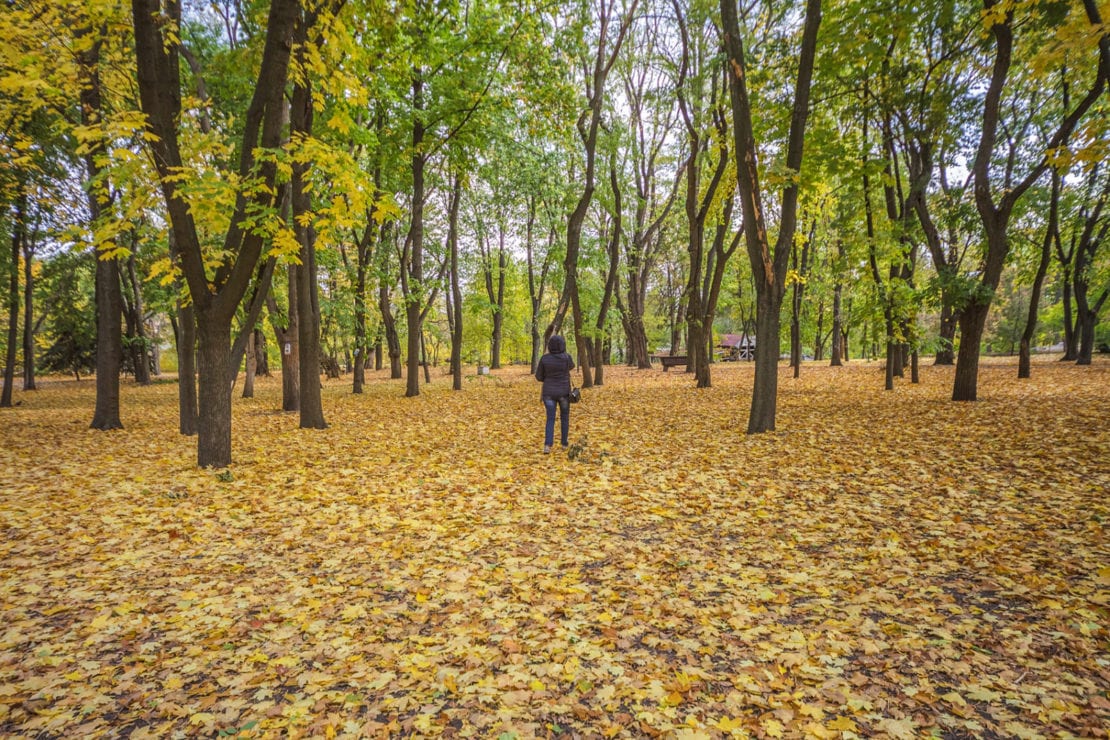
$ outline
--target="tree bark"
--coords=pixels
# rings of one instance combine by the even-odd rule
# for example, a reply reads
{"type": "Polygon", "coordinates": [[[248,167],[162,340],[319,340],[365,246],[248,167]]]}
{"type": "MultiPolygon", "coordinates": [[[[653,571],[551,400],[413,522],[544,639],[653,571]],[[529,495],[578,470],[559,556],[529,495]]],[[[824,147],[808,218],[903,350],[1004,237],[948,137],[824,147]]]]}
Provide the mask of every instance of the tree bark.
{"type": "Polygon", "coordinates": [[[19,325],[18,319],[20,301],[19,282],[19,267],[23,241],[25,237],[26,221],[26,195],[21,187],[12,230],[12,236],[9,272],[8,315],[8,332],[2,392],[0,390],[0,407],[8,408],[13,406],[14,378],[18,347],[19,325]]]}
{"type": "Polygon", "coordinates": [[[196,322],[192,305],[186,305],[178,298],[176,308],[175,335],[178,363],[179,433],[186,436],[192,436],[198,434],[198,404],[196,374],[196,322]]]}
{"type": "Polygon", "coordinates": [[[34,314],[33,298],[34,286],[33,261],[37,236],[34,231],[26,230],[31,232],[24,235],[23,242],[24,286],[23,358],[23,391],[36,390],[35,377],[35,371],[34,314]]]}
{"type": "Polygon", "coordinates": [[[231,461],[231,388],[226,369],[230,362],[230,322],[218,321],[208,317],[198,316],[197,324],[199,380],[198,454],[197,459],[199,467],[226,467],[231,461]],[[216,372],[216,379],[210,376],[216,372]]]}
{"type": "Polygon", "coordinates": [[[424,286],[423,261],[424,214],[426,157],[423,150],[425,131],[425,125],[421,117],[424,109],[424,83],[421,70],[414,70],[412,82],[413,125],[411,163],[412,182],[412,207],[410,229],[406,239],[407,259],[402,260],[401,271],[407,327],[407,352],[406,397],[419,396],[422,334],[421,309],[421,297],[424,286]]]}
{"type": "MultiPolygon", "coordinates": [[[[451,321],[451,352],[450,361],[453,390],[461,391],[463,375],[462,360],[463,323],[462,296],[459,271],[458,225],[458,216],[462,192],[462,175],[457,171],[453,173],[451,196],[448,212],[448,233],[447,237],[450,265],[450,281],[448,314],[451,321]]],[[[528,255],[531,259],[531,245],[529,241],[528,246],[528,255]]],[[[535,322],[533,316],[533,334],[535,331],[535,322]]]]}
{"type": "MultiPolygon", "coordinates": [[[[320,374],[321,363],[320,318],[314,226],[308,220],[312,214],[311,199],[307,187],[309,163],[297,157],[292,163],[291,202],[294,228],[300,248],[300,266],[297,272],[298,334],[300,405],[300,429],[327,429],[327,424],[323,413],[320,374]]],[[[290,126],[291,138],[305,141],[313,135],[313,108],[310,76],[307,71],[294,82],[290,107],[290,126]]],[[[297,66],[305,69],[307,50],[319,10],[301,9],[301,15],[293,32],[297,66]]]]}

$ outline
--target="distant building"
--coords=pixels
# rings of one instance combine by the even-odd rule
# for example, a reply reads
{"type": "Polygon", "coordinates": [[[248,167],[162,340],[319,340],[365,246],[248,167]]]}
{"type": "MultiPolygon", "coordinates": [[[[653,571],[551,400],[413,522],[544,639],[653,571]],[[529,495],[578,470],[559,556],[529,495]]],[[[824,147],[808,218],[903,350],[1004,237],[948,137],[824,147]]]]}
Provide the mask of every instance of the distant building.
{"type": "Polygon", "coordinates": [[[721,361],[753,360],[756,344],[755,337],[744,334],[724,334],[718,346],[722,356],[721,361]]]}

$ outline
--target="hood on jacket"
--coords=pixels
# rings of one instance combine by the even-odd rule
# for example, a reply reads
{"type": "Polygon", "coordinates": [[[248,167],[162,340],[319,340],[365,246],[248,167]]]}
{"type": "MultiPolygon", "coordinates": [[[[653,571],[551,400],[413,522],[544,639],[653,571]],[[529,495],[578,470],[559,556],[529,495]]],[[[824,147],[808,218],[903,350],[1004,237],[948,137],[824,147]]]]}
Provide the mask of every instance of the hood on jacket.
{"type": "Polygon", "coordinates": [[[552,354],[566,353],[566,342],[564,337],[560,335],[554,335],[550,337],[548,344],[548,351],[552,354]]]}

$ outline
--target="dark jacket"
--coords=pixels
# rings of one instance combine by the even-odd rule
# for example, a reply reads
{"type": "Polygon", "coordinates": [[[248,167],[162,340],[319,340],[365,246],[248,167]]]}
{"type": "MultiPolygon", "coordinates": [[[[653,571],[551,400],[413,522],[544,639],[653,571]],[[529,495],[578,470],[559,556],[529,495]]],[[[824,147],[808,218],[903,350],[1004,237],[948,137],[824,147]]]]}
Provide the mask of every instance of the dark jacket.
{"type": "Polygon", "coordinates": [[[565,339],[559,335],[555,335],[550,338],[548,346],[549,352],[540,358],[535,378],[543,383],[541,394],[541,398],[558,399],[569,395],[571,391],[570,371],[575,367],[574,361],[566,351],[565,339]]]}

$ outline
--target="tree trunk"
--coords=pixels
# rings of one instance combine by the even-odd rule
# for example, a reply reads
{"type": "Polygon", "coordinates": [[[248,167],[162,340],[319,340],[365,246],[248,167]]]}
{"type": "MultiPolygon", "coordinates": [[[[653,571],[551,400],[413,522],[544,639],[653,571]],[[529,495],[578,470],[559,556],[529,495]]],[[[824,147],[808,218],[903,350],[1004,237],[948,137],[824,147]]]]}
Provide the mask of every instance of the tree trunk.
{"type": "MultiPolygon", "coordinates": [[[[462,293],[460,285],[458,243],[458,217],[462,188],[462,178],[460,172],[454,172],[448,218],[448,243],[450,266],[450,288],[447,294],[450,298],[449,315],[451,319],[451,358],[452,388],[457,391],[462,390],[463,371],[462,362],[463,320],[462,293]]],[[[534,341],[536,332],[535,309],[533,304],[532,332],[534,341]]],[[[529,260],[531,256],[531,244],[529,240],[529,260]]]]}
{"type": "Polygon", "coordinates": [[[91,428],[101,430],[122,428],[119,412],[119,378],[122,361],[122,339],[121,328],[122,306],[118,269],[115,260],[100,259],[98,254],[96,269],[97,342],[96,361],[96,405],[91,428]]]}
{"type": "MultiPolygon", "coordinates": [[[[298,337],[299,341],[300,429],[327,429],[327,424],[323,414],[320,377],[321,335],[314,225],[308,221],[312,213],[311,198],[307,188],[308,162],[295,158],[292,164],[291,201],[294,230],[300,247],[300,268],[297,272],[297,298],[299,314],[298,337]]],[[[293,138],[311,137],[313,128],[313,109],[310,73],[306,71],[294,80],[290,106],[290,131],[293,138]]],[[[307,50],[319,10],[310,10],[307,6],[301,9],[301,16],[294,29],[295,65],[306,69],[307,50]]]]}
{"type": "MultiPolygon", "coordinates": [[[[121,331],[122,299],[116,259],[103,259],[97,252],[95,279],[97,341],[96,362],[96,403],[91,428],[101,430],[122,428],[119,411],[119,379],[122,351],[121,331]]],[[[100,42],[96,40],[90,48],[80,54],[80,73],[82,77],[80,100],[82,123],[87,126],[96,126],[101,110],[101,90],[99,70],[100,42]]],[[[87,197],[92,223],[96,228],[110,197],[107,184],[104,180],[100,158],[102,143],[89,150],[84,157],[88,181],[93,184],[88,187],[87,197]]]]}
{"type": "Polygon", "coordinates": [[[179,433],[186,436],[196,435],[198,431],[198,404],[196,374],[196,325],[194,311],[191,304],[187,306],[178,298],[176,311],[175,338],[178,360],[179,433]]]}
{"type": "Polygon", "coordinates": [[[981,340],[989,310],[989,304],[972,301],[961,313],[959,327],[961,339],[957,360],[952,401],[977,401],[977,382],[981,340]]]}
{"type": "Polygon", "coordinates": [[[299,322],[297,265],[289,264],[287,269],[288,310],[284,327],[280,325],[278,308],[271,296],[267,298],[268,311],[273,329],[279,346],[279,353],[281,358],[283,399],[282,410],[287,412],[300,411],[300,379],[299,322]]]}
{"type": "Polygon", "coordinates": [[[245,374],[244,385],[242,395],[243,398],[254,398],[254,382],[257,368],[256,359],[255,332],[251,331],[249,335],[247,341],[245,360],[245,374]]]}
{"type": "Polygon", "coordinates": [[[19,266],[23,239],[25,238],[26,196],[21,193],[14,220],[12,237],[11,258],[9,269],[8,317],[8,333],[3,382],[3,387],[0,393],[0,407],[12,407],[13,403],[14,376],[18,347],[19,326],[18,319],[20,299],[19,286],[19,266]]]}
{"type": "Polygon", "coordinates": [[[129,322],[133,330],[133,335],[131,339],[131,351],[136,383],[140,385],[149,385],[151,381],[150,366],[150,343],[145,329],[144,308],[140,283],[136,273],[134,251],[128,256],[126,276],[131,295],[130,306],[131,318],[129,322]]]}
{"type": "MultiPolygon", "coordinates": [[[[367,277],[367,266],[366,261],[368,253],[361,242],[358,249],[358,259],[354,301],[355,317],[355,344],[353,370],[353,394],[362,394],[365,383],[365,366],[368,359],[369,345],[367,341],[366,322],[366,304],[365,300],[367,277]]],[[[366,231],[372,230],[372,226],[367,224],[366,231]]]]}
{"type": "Polygon", "coordinates": [[[34,246],[36,237],[35,233],[28,233],[23,240],[24,280],[24,312],[23,335],[23,391],[36,390],[35,377],[35,346],[34,342],[33,301],[34,278],[33,271],[34,246]]]}
{"type": "Polygon", "coordinates": [[[227,370],[230,360],[230,322],[201,316],[198,322],[199,419],[198,432],[198,466],[220,468],[228,466],[231,461],[231,385],[227,370]]]}
{"type": "Polygon", "coordinates": [[[419,396],[422,329],[421,320],[422,313],[419,296],[423,293],[423,256],[425,181],[426,158],[423,150],[425,127],[421,118],[424,108],[424,83],[421,70],[415,70],[412,85],[413,124],[411,161],[412,183],[412,200],[410,229],[406,242],[408,253],[401,265],[402,287],[404,296],[407,330],[407,352],[406,397],[419,396]]]}
{"type": "Polygon", "coordinates": [[[265,332],[260,328],[256,328],[254,332],[255,358],[255,366],[256,376],[270,377],[271,373],[269,369],[268,359],[267,342],[265,332]]]}
{"type": "Polygon", "coordinates": [[[354,301],[355,313],[355,354],[353,372],[353,393],[359,394],[363,393],[365,382],[365,372],[370,359],[371,346],[368,340],[366,327],[367,311],[367,284],[371,260],[375,250],[375,242],[379,229],[372,217],[369,217],[358,245],[357,252],[356,280],[354,301]]]}
{"type": "MultiPolygon", "coordinates": [[[[386,281],[382,280],[379,285],[379,308],[382,318],[382,327],[387,351],[390,362],[390,379],[399,379],[403,377],[401,357],[402,357],[399,336],[396,326],[396,320],[392,311],[389,286],[386,281]]],[[[379,351],[381,348],[381,344],[379,339],[379,351]]]]}
{"type": "Polygon", "coordinates": [[[1042,244],[1041,256],[1032,286],[1028,315],[1020,342],[1018,379],[1026,379],[1031,377],[1031,344],[1037,323],[1042,285],[1048,270],[1057,225],[1061,179],[1055,169],[1052,173],[1049,219],[1045,227],[1045,234],[1042,244]]]}
{"type": "Polygon", "coordinates": [[[938,366],[952,366],[955,362],[955,338],[959,320],[959,316],[952,307],[949,300],[945,299],[942,293],[942,302],[940,318],[939,339],[939,346],[935,358],[934,364],[938,366]]]}
{"type": "MultiPolygon", "coordinates": [[[[831,335],[830,366],[842,366],[845,343],[842,336],[843,329],[842,310],[842,294],[843,286],[839,279],[839,267],[838,269],[838,279],[834,287],[833,308],[833,323],[831,335]]],[[[842,240],[838,239],[837,248],[839,261],[843,264],[844,256],[844,248],[842,240]]]]}
{"type": "Polygon", "coordinates": [[[747,433],[760,433],[775,430],[777,407],[778,365],[781,306],[783,297],[781,293],[776,296],[772,290],[761,292],[757,297],[755,371],[756,376],[751,403],[747,433]]]}

